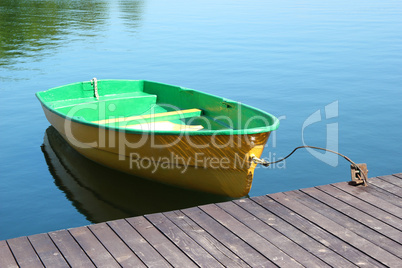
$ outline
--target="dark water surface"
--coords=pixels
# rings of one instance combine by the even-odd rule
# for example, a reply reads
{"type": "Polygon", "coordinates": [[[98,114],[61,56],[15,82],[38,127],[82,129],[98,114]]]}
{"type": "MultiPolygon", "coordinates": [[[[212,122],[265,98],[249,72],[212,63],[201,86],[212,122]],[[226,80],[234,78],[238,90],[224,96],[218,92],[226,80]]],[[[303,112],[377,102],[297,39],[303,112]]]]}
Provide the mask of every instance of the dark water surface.
{"type": "MultiPolygon", "coordinates": [[[[97,79],[145,79],[197,89],[248,104],[272,113],[282,120],[280,127],[271,137],[263,156],[270,161],[287,155],[295,146],[306,144],[334,149],[348,156],[354,161],[367,163],[370,177],[401,172],[402,94],[402,1],[379,1],[270,1],[261,0],[243,1],[111,1],[28,0],[22,1],[0,0],[0,240],[8,238],[79,226],[105,220],[179,208],[220,201],[224,199],[162,186],[109,170],[83,158],[63,142],[49,125],[35,96],[34,92],[69,83],[97,79]]],[[[349,180],[349,165],[342,157],[304,150],[296,153],[284,163],[257,170],[250,196],[254,196],[349,180]]]]}

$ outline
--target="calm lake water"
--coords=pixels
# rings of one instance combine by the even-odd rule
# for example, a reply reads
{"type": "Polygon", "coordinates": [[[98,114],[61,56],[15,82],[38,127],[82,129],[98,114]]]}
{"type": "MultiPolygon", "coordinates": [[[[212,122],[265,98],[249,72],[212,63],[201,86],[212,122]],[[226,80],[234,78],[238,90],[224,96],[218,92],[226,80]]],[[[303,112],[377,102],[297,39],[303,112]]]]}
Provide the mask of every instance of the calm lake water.
{"type": "MultiPolygon", "coordinates": [[[[279,129],[272,135],[263,156],[269,160],[276,160],[286,155],[297,146],[305,144],[335,149],[358,163],[367,163],[370,177],[401,172],[402,92],[402,2],[386,0],[328,1],[308,0],[303,2],[278,0],[202,1],[104,1],[0,0],[0,239],[4,239],[84,225],[106,220],[186,207],[225,199],[163,186],[109,170],[85,159],[64,143],[49,125],[34,93],[64,84],[93,79],[146,79],[196,89],[245,103],[275,114],[282,121],[279,129]]],[[[282,164],[257,169],[250,196],[254,196],[350,180],[349,163],[342,158],[320,152],[300,150],[282,164]]]]}

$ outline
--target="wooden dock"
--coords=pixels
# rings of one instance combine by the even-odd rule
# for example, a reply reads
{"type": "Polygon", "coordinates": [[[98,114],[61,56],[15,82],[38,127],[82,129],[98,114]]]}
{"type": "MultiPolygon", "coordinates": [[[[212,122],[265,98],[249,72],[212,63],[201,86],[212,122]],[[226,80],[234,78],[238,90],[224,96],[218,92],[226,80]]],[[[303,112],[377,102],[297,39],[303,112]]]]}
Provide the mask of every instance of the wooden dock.
{"type": "Polygon", "coordinates": [[[0,241],[0,267],[180,267],[308,267],[402,267],[402,173],[393,175],[371,178],[369,187],[350,186],[345,182],[305,189],[250,198],[174,211],[118,220],[81,227],[0,241]]]}

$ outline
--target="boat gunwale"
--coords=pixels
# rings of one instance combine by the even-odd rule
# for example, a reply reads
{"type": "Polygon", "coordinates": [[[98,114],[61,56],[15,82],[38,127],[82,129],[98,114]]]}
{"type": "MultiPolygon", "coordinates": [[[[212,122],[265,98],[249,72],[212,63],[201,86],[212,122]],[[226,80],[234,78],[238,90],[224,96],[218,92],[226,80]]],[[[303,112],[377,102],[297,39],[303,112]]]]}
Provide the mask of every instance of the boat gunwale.
{"type": "MultiPolygon", "coordinates": [[[[82,81],[68,84],[48,89],[48,90],[38,92],[35,94],[42,106],[51,112],[67,120],[78,123],[102,129],[104,129],[131,134],[137,134],[141,135],[145,134],[166,135],[181,135],[192,136],[223,135],[243,135],[264,133],[276,130],[279,126],[279,119],[273,115],[262,110],[243,103],[221,97],[208,93],[203,92],[198,90],[180,87],[182,90],[190,90],[213,97],[221,98],[226,102],[231,102],[250,109],[253,111],[258,112],[273,120],[272,124],[268,126],[243,129],[229,129],[207,130],[190,131],[176,130],[142,130],[111,126],[94,123],[89,121],[67,116],[48,105],[49,102],[44,100],[40,94],[48,91],[63,87],[67,87],[79,83],[83,83],[82,81]]],[[[147,80],[137,80],[115,79],[106,79],[97,81],[104,81],[102,82],[113,81],[122,81],[145,82],[157,83],[164,85],[171,85],[147,80]]]]}

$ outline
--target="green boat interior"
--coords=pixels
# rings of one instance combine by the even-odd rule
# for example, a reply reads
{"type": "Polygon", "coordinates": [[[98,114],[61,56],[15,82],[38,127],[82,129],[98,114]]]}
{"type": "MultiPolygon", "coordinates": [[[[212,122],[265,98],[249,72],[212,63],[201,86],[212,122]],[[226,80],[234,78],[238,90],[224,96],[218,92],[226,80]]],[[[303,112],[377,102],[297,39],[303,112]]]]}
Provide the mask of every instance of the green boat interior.
{"type": "Polygon", "coordinates": [[[190,89],[153,82],[140,80],[136,81],[130,80],[101,80],[94,82],[80,82],[51,89],[37,94],[38,98],[49,108],[69,118],[76,119],[80,121],[113,127],[136,129],[201,131],[212,130],[229,130],[258,128],[277,125],[276,118],[259,110],[240,103],[198,91],[190,89]],[[250,120],[251,116],[258,117],[254,120],[250,120]]]}

